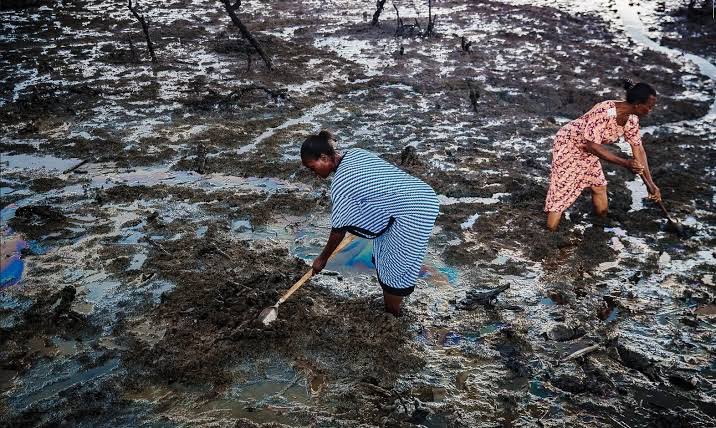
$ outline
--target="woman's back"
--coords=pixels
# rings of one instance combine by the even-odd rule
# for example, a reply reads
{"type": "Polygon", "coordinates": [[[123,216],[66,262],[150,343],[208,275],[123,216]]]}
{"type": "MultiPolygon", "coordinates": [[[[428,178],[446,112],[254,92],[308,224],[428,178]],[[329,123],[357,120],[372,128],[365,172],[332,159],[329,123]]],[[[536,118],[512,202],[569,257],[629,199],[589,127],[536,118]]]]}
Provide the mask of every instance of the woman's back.
{"type": "Polygon", "coordinates": [[[421,180],[408,174],[397,167],[369,152],[361,149],[351,149],[345,153],[336,171],[331,184],[331,197],[334,208],[334,224],[352,223],[353,226],[359,226],[375,232],[383,229],[391,218],[398,218],[429,213],[437,213],[438,207],[437,196],[431,187],[421,180]],[[339,217],[345,220],[339,221],[339,217]],[[360,218],[360,224],[356,224],[360,218]]]}

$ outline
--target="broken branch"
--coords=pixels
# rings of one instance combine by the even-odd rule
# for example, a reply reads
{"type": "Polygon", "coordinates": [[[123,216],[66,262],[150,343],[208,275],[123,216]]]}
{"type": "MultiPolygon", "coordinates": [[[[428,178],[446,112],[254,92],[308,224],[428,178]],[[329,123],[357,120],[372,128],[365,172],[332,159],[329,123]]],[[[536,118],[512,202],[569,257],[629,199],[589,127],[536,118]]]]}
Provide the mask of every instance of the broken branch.
{"type": "Polygon", "coordinates": [[[64,171],[63,170],[63,174],[67,174],[72,172],[76,170],[87,163],[90,160],[86,159],[64,171]]]}
{"type": "Polygon", "coordinates": [[[371,25],[376,26],[378,23],[380,14],[382,13],[386,0],[379,0],[377,1],[376,2],[376,10],[373,16],[371,23],[371,25]]]}
{"type": "Polygon", "coordinates": [[[429,20],[427,28],[425,34],[425,36],[429,37],[433,35],[435,23],[436,19],[432,17],[432,0],[428,0],[429,6],[429,20]]]}
{"type": "Polygon", "coordinates": [[[239,18],[236,13],[236,8],[237,10],[241,3],[239,0],[233,6],[229,0],[222,0],[223,3],[228,14],[234,25],[238,27],[243,37],[248,41],[261,57],[270,71],[273,67],[271,60],[265,52],[255,37],[251,33],[245,25],[239,18]]]}
{"type": "Polygon", "coordinates": [[[153,247],[159,250],[165,254],[168,255],[172,255],[165,248],[158,243],[149,237],[147,236],[146,236],[142,239],[153,247]]]}
{"type": "Polygon", "coordinates": [[[151,58],[152,63],[155,64],[157,63],[157,59],[154,52],[153,44],[150,37],[149,32],[149,27],[143,15],[140,15],[137,10],[137,3],[134,7],[132,4],[132,0],[128,0],[128,7],[131,12],[134,16],[139,22],[141,26],[146,39],[148,48],[151,58]]]}

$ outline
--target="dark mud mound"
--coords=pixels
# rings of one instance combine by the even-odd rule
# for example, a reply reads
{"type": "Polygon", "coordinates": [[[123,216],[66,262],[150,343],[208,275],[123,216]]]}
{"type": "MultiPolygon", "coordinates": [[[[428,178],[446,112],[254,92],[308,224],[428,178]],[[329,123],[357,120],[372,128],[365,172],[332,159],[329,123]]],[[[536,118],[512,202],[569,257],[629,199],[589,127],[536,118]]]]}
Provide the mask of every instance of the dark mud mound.
{"type": "Polygon", "coordinates": [[[653,175],[660,187],[665,199],[685,202],[697,198],[707,198],[713,194],[713,190],[709,186],[710,179],[707,174],[716,161],[716,154],[713,149],[714,137],[705,138],[693,135],[655,135],[646,134],[644,138],[645,147],[649,154],[655,161],[652,169],[653,175]]]}
{"type": "Polygon", "coordinates": [[[53,177],[43,177],[32,180],[29,188],[33,191],[42,193],[53,189],[62,187],[65,185],[65,181],[61,179],[53,177]]]}
{"type": "Polygon", "coordinates": [[[422,362],[409,352],[410,335],[407,330],[407,321],[383,314],[380,303],[364,299],[345,300],[318,286],[307,285],[280,308],[279,319],[266,328],[256,320],[262,308],[273,304],[308,268],[302,260],[290,258],[284,249],[252,250],[244,243],[214,242],[192,248],[183,242],[165,244],[165,248],[170,255],[157,253],[150,263],[160,275],[176,283],[177,287],[172,293],[164,296],[153,317],[158,325],[166,326],[164,337],[153,346],[128,336],[128,340],[134,344],[126,357],[134,373],[148,376],[157,381],[169,383],[224,385],[232,383],[231,365],[251,358],[272,356],[303,364],[329,381],[341,378],[364,379],[373,383],[394,381],[400,373],[419,368],[422,362]]]}
{"type": "Polygon", "coordinates": [[[582,245],[579,246],[577,253],[578,257],[588,263],[592,263],[596,264],[613,259],[616,253],[612,248],[607,245],[610,237],[601,227],[595,226],[587,228],[584,232],[582,245]]]}
{"type": "Polygon", "coordinates": [[[58,209],[48,205],[32,205],[18,208],[15,213],[15,217],[9,221],[10,226],[17,231],[22,233],[30,239],[37,239],[44,235],[55,233],[61,233],[69,225],[67,217],[58,209]]]}
{"type": "Polygon", "coordinates": [[[512,179],[506,186],[511,195],[508,200],[509,204],[502,205],[499,210],[485,215],[485,220],[477,223],[473,229],[487,242],[491,242],[493,247],[520,248],[531,260],[540,261],[547,258],[561,257],[564,249],[573,246],[577,236],[567,231],[571,222],[564,218],[558,232],[550,232],[546,230],[542,211],[547,190],[542,186],[518,179],[512,179]]]}

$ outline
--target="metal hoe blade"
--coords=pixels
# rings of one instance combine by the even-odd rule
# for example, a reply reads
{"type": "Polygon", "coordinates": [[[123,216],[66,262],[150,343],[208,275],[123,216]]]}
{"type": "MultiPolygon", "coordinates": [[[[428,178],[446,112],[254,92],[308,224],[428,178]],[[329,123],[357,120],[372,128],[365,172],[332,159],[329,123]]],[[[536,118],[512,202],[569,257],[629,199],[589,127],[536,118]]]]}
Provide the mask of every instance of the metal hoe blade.
{"type": "MultiPolygon", "coordinates": [[[[278,315],[278,307],[284,302],[297,290],[313,276],[313,271],[311,268],[279,299],[275,305],[265,308],[260,314],[258,319],[266,326],[276,320],[278,315]]],[[[330,255],[329,260],[336,254],[352,242],[356,235],[347,235],[330,255]]]]}
{"type": "Polygon", "coordinates": [[[278,311],[278,306],[271,306],[263,309],[258,318],[266,327],[271,323],[277,319],[278,311]]]}
{"type": "Polygon", "coordinates": [[[686,232],[684,226],[677,220],[673,220],[669,219],[666,226],[666,230],[675,233],[680,237],[686,237],[686,232]]]}

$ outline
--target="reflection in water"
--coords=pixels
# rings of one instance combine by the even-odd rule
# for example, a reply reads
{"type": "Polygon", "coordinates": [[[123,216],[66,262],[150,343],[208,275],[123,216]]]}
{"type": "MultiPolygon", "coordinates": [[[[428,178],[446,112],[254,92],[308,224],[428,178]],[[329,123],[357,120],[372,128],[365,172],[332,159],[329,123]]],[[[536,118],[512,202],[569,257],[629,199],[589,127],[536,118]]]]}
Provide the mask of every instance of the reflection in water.
{"type": "MultiPolygon", "coordinates": [[[[232,232],[241,239],[250,241],[273,240],[283,240],[291,242],[290,247],[291,254],[310,263],[320,254],[327,237],[326,228],[314,225],[304,220],[298,224],[278,224],[254,227],[248,220],[233,220],[232,225],[232,232]]],[[[366,239],[356,239],[342,251],[334,256],[326,265],[327,270],[340,272],[347,275],[354,274],[375,274],[375,266],[372,260],[373,241],[366,239]]],[[[456,285],[459,278],[458,269],[444,264],[439,257],[428,252],[418,278],[434,285],[456,285]]]]}
{"type": "MultiPolygon", "coordinates": [[[[372,260],[373,244],[373,240],[359,239],[353,242],[340,253],[335,256],[327,265],[327,269],[342,272],[349,271],[363,273],[372,273],[376,270],[372,260]]],[[[425,259],[418,277],[430,283],[444,285],[455,285],[458,279],[458,273],[457,269],[444,265],[438,260],[428,255],[425,259]]]]}
{"type": "Polygon", "coordinates": [[[547,398],[553,396],[554,394],[545,388],[544,384],[540,380],[536,379],[532,379],[529,383],[529,392],[533,395],[540,398],[547,398]]]}
{"type": "Polygon", "coordinates": [[[22,409],[40,401],[50,399],[73,387],[96,380],[110,374],[120,366],[118,358],[112,358],[102,364],[92,368],[87,368],[75,361],[64,361],[56,363],[40,362],[31,368],[25,375],[27,381],[20,384],[15,393],[7,402],[15,409],[22,409]]]}
{"type": "Polygon", "coordinates": [[[2,233],[2,241],[0,245],[0,252],[1,256],[0,265],[0,289],[17,284],[21,279],[24,268],[24,261],[22,260],[20,252],[29,247],[27,242],[18,235],[12,235],[10,230],[4,230],[2,233]]]}
{"type": "Polygon", "coordinates": [[[372,259],[372,254],[373,248],[372,241],[363,239],[356,239],[351,243],[342,251],[334,256],[327,266],[332,270],[343,271],[347,270],[366,273],[373,272],[375,268],[372,259]]]}
{"type": "Polygon", "coordinates": [[[611,311],[607,317],[605,321],[608,323],[613,321],[616,320],[619,314],[619,309],[616,307],[614,307],[611,311]]]}

